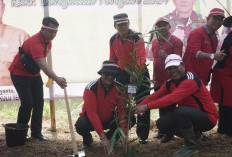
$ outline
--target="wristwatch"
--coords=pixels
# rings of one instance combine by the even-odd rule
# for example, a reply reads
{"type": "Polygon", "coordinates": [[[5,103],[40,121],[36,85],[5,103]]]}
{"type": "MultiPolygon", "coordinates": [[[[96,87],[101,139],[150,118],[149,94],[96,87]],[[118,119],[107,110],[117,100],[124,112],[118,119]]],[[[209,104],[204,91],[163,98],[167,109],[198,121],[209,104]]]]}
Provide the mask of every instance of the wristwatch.
{"type": "Polygon", "coordinates": [[[210,57],[210,59],[214,60],[215,54],[211,54],[210,57]]]}

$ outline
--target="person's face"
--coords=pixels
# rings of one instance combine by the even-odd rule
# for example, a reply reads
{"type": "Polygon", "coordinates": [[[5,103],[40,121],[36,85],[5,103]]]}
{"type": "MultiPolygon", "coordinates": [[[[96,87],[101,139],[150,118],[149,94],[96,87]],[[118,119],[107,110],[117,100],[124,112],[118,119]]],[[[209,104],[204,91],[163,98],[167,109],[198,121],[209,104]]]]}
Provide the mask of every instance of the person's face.
{"type": "Polygon", "coordinates": [[[112,84],[116,77],[116,74],[114,73],[108,72],[104,72],[106,73],[102,73],[101,76],[101,80],[104,86],[110,86],[112,84]]]}
{"type": "Polygon", "coordinates": [[[115,28],[120,35],[121,36],[126,36],[128,34],[129,28],[129,22],[125,23],[117,24],[116,23],[115,28]]]}
{"type": "Polygon", "coordinates": [[[211,31],[215,32],[216,31],[222,26],[224,17],[222,16],[216,15],[218,16],[211,16],[207,18],[207,26],[209,27],[211,31]]]}
{"type": "Polygon", "coordinates": [[[174,3],[176,7],[177,12],[182,13],[187,13],[192,12],[193,8],[194,3],[195,5],[196,0],[173,0],[174,3]]]}
{"type": "Polygon", "coordinates": [[[156,29],[159,28],[164,28],[160,30],[157,31],[163,36],[166,37],[168,34],[170,29],[170,25],[166,22],[162,21],[160,23],[159,21],[156,25],[156,29]]]}
{"type": "MultiPolygon", "coordinates": [[[[44,28],[42,28],[41,31],[44,41],[46,42],[50,41],[54,39],[57,33],[57,30],[50,29],[44,28]]],[[[57,27],[55,25],[51,24],[50,23],[48,27],[57,27]]]]}
{"type": "Polygon", "coordinates": [[[174,80],[176,82],[180,81],[183,76],[184,78],[185,73],[185,69],[184,65],[180,64],[179,66],[171,66],[166,69],[166,70],[169,75],[170,79],[174,80]]]}
{"type": "Polygon", "coordinates": [[[5,5],[2,0],[0,0],[0,23],[2,20],[5,9],[5,5]]]}

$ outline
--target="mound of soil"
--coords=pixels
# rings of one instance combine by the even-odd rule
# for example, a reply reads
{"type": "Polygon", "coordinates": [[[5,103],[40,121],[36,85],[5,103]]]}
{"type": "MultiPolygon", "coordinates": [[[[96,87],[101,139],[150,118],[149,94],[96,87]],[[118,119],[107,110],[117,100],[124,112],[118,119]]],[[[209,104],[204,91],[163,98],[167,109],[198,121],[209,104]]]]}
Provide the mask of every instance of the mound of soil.
{"type": "MultiPolygon", "coordinates": [[[[3,127],[0,127],[0,156],[3,157],[58,157],[62,157],[73,154],[71,142],[71,138],[70,133],[68,127],[68,122],[63,125],[59,126],[56,132],[52,132],[49,130],[50,126],[50,120],[43,120],[43,135],[49,138],[49,142],[41,142],[35,139],[26,142],[25,146],[11,147],[7,147],[5,140],[5,131],[3,127]]],[[[177,151],[183,144],[183,140],[180,138],[175,138],[175,140],[169,143],[161,144],[159,140],[153,137],[157,130],[153,122],[150,133],[148,141],[150,143],[143,145],[139,144],[136,138],[135,128],[132,128],[130,135],[131,140],[136,139],[130,144],[144,157],[171,157],[173,152],[177,151]]],[[[232,157],[232,139],[224,135],[220,135],[216,133],[216,126],[214,129],[208,132],[204,133],[207,136],[212,139],[208,141],[200,142],[199,146],[200,150],[198,154],[199,157],[232,157]]],[[[100,157],[105,156],[98,136],[95,132],[92,133],[94,140],[93,146],[85,151],[86,157],[100,157]]],[[[113,157],[122,157],[123,155],[122,147],[120,145],[116,145],[114,151],[113,157]]],[[[82,138],[75,132],[76,138],[76,142],[79,150],[81,150],[82,138]]],[[[15,121],[7,119],[1,119],[1,124],[14,123],[15,121]]]]}

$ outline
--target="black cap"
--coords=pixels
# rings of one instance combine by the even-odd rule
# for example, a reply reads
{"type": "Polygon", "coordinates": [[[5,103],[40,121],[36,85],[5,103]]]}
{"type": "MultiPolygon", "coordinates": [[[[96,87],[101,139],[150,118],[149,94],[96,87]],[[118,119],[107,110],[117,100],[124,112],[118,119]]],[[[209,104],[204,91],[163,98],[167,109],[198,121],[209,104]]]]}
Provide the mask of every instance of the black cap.
{"type": "Polygon", "coordinates": [[[232,16],[230,16],[226,18],[225,19],[223,23],[223,26],[227,27],[231,27],[232,25],[232,16]]]}
{"type": "Polygon", "coordinates": [[[116,62],[112,61],[104,61],[102,65],[102,67],[98,72],[99,76],[100,75],[103,73],[107,73],[108,72],[118,74],[119,70],[119,68],[116,62]]]}
{"type": "Polygon", "coordinates": [[[114,21],[114,25],[124,23],[128,23],[129,22],[128,15],[125,13],[120,13],[122,14],[118,14],[113,17],[114,21]]]}

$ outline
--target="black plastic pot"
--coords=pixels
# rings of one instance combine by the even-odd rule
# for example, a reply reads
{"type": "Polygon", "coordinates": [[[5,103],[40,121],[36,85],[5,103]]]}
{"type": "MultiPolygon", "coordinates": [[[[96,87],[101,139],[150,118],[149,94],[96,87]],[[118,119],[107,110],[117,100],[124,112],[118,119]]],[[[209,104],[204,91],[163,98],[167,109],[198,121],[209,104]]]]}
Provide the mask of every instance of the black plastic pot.
{"type": "Polygon", "coordinates": [[[19,125],[15,123],[11,123],[7,124],[3,125],[3,126],[5,129],[6,143],[8,147],[13,147],[25,145],[26,137],[29,126],[25,124],[21,124],[19,125]]]}

